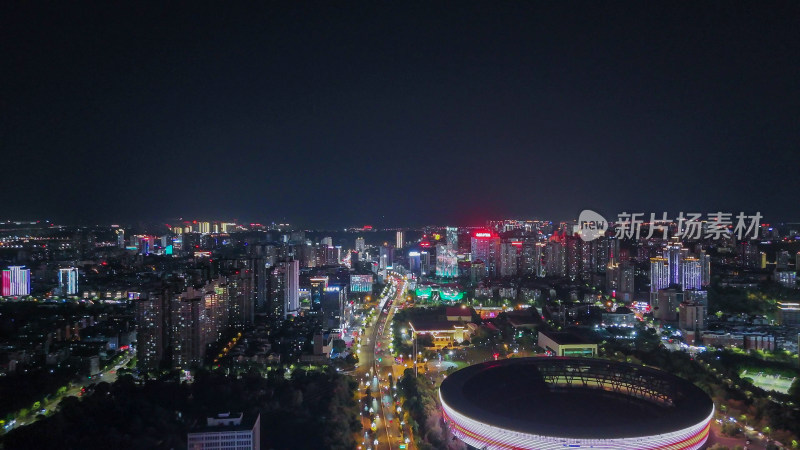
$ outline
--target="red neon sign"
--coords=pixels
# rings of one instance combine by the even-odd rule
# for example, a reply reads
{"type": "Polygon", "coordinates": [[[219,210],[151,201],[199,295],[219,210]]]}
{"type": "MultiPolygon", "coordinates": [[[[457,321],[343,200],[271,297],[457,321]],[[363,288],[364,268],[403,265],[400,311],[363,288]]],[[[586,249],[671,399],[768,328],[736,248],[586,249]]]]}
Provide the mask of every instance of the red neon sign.
{"type": "Polygon", "coordinates": [[[488,232],[479,232],[475,234],[475,237],[482,238],[488,238],[492,237],[492,234],[488,232]]]}

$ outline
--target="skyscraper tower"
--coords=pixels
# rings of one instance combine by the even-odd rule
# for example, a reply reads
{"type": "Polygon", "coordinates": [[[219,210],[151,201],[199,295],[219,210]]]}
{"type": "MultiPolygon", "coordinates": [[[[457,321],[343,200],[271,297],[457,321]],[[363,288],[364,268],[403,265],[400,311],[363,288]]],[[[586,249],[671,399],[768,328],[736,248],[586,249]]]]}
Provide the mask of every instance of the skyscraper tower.
{"type": "Polygon", "coordinates": [[[448,245],[457,255],[459,246],[458,245],[458,227],[446,227],[446,241],[448,245]]]}
{"type": "Polygon", "coordinates": [[[125,248],[125,233],[124,229],[118,227],[115,231],[117,240],[117,247],[120,248],[125,248]]]}
{"type": "Polygon", "coordinates": [[[511,277],[517,275],[518,267],[518,256],[517,247],[510,242],[503,242],[500,247],[500,251],[498,268],[499,276],[502,277],[511,277]]]}
{"type": "Polygon", "coordinates": [[[675,240],[670,242],[666,247],[664,252],[664,256],[668,261],[670,276],[670,284],[682,284],[682,279],[681,264],[684,254],[682,246],[676,238],[675,240]]]}
{"type": "Polygon", "coordinates": [[[78,269],[71,267],[69,268],[63,268],[59,269],[58,277],[59,291],[62,295],[76,295],[78,292],[78,269]]]}
{"type": "Polygon", "coordinates": [[[299,263],[296,259],[280,263],[285,269],[285,275],[286,279],[285,283],[284,304],[284,319],[291,315],[297,315],[299,310],[299,263]]]}
{"type": "Polygon", "coordinates": [[[473,262],[481,260],[485,265],[488,276],[497,276],[497,268],[500,249],[500,238],[489,232],[477,232],[472,237],[471,259],[473,262]]]}
{"type": "Polygon", "coordinates": [[[9,266],[9,269],[2,271],[2,296],[25,296],[30,295],[30,269],[25,269],[24,266],[9,266]]]}
{"type": "Polygon", "coordinates": [[[650,272],[650,293],[657,293],[659,290],[667,288],[670,284],[670,269],[669,260],[666,258],[660,257],[650,258],[651,263],[650,272]]]}
{"type": "Polygon", "coordinates": [[[366,250],[365,239],[362,237],[358,237],[355,241],[355,248],[356,252],[359,252],[360,256],[362,256],[361,254],[366,250]]]}
{"type": "Polygon", "coordinates": [[[702,269],[701,285],[705,287],[706,286],[710,285],[711,260],[711,256],[703,252],[700,255],[701,271],[702,269]]]}
{"type": "Polygon", "coordinates": [[[681,272],[682,278],[681,283],[684,290],[689,289],[701,289],[702,283],[702,266],[700,260],[694,257],[686,257],[681,263],[681,272]]]}
{"type": "Polygon", "coordinates": [[[396,243],[395,247],[401,250],[404,246],[404,232],[402,231],[397,231],[396,234],[396,243]]]}

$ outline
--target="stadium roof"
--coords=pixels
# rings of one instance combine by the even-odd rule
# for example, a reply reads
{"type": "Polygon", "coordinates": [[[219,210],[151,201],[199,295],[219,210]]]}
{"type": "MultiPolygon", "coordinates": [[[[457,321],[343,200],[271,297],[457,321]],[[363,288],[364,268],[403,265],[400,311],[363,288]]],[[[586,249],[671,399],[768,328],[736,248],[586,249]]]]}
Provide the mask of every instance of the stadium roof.
{"type": "Polygon", "coordinates": [[[450,408],[472,419],[485,424],[523,433],[569,438],[631,438],[667,433],[696,425],[709,417],[714,405],[707,394],[690,382],[665,372],[637,365],[590,358],[535,357],[531,358],[515,358],[473,365],[449,375],[442,383],[440,393],[442,400],[450,408]],[[616,391],[584,386],[583,379],[601,377],[607,385],[614,383],[622,387],[616,391]],[[563,380],[572,379],[571,386],[565,386],[563,380]],[[553,384],[554,379],[562,380],[558,385],[553,384]]]}

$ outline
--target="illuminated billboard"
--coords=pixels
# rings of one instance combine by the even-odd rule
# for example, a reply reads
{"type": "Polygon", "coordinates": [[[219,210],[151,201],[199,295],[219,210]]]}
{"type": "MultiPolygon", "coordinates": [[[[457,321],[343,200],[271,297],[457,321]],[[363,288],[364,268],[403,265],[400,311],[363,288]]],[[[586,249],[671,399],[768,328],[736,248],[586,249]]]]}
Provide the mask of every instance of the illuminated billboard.
{"type": "Polygon", "coordinates": [[[350,275],[350,291],[357,293],[367,293],[372,292],[373,288],[373,275],[350,275]]]}

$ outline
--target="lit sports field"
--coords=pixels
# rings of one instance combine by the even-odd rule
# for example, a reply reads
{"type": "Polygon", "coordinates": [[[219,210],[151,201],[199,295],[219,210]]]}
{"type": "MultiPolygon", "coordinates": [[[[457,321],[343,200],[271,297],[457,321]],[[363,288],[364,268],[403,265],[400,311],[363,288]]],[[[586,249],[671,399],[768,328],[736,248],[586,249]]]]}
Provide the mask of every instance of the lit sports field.
{"type": "Polygon", "coordinates": [[[752,379],[755,386],[765,390],[770,390],[786,394],[794,380],[795,379],[779,375],[771,375],[758,372],[748,372],[747,370],[743,370],[740,374],[740,378],[748,378],[752,379]]]}

